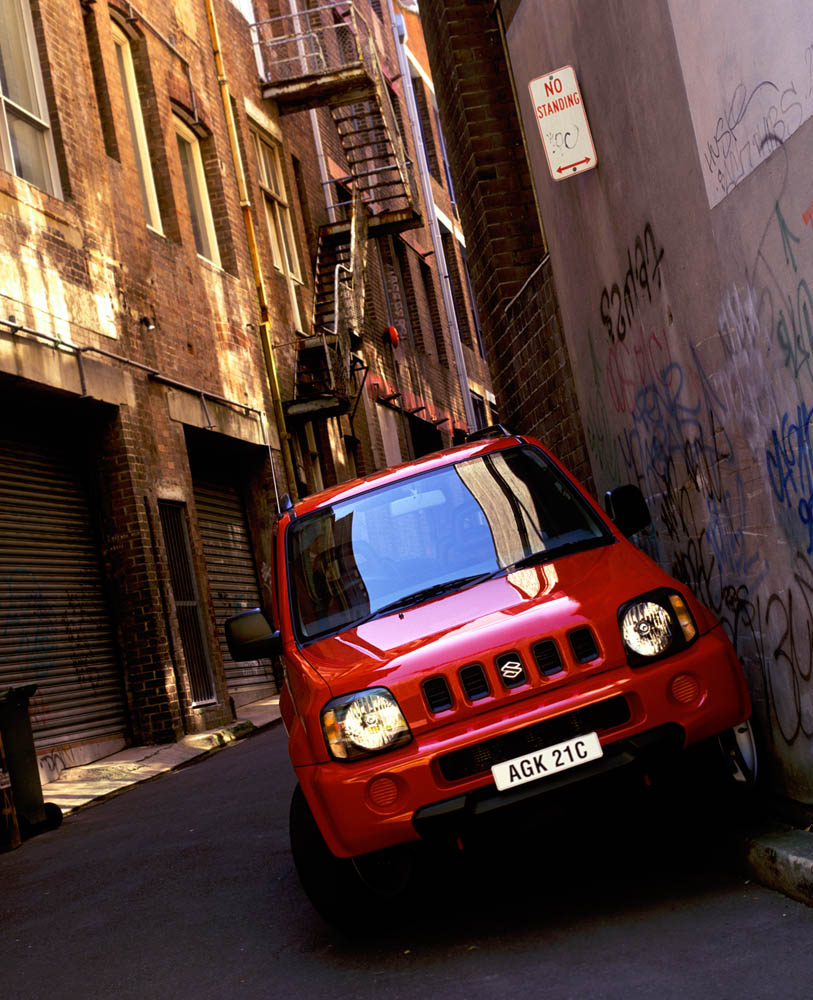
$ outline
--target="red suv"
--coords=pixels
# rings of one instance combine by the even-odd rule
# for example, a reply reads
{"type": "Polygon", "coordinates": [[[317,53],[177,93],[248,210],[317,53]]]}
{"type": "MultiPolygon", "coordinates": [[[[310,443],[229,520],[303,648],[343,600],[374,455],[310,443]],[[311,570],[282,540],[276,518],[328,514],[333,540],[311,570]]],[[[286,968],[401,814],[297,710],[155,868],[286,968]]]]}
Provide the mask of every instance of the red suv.
{"type": "Polygon", "coordinates": [[[733,648],[713,613],[627,539],[651,522],[639,489],[624,485],[606,494],[606,514],[540,443],[528,437],[493,435],[322,492],[284,510],[275,531],[273,627],[259,610],[244,613],[226,623],[230,649],[237,661],[280,654],[286,670],[280,705],[298,783],[292,799],[290,826],[294,859],[305,890],[323,917],[338,922],[371,912],[408,889],[416,842],[433,839],[462,843],[483,818],[509,817],[515,804],[535,798],[543,806],[551,792],[625,767],[645,777],[658,762],[725,733],[735,777],[753,778],[756,760],[750,726],[750,698],[733,648]]]}

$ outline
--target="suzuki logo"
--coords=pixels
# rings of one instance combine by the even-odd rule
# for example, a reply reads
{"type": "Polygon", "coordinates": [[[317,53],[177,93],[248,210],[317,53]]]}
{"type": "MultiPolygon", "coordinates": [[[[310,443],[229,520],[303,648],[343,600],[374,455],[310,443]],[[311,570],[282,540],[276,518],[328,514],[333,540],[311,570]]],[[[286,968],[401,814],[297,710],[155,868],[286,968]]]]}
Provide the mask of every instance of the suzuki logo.
{"type": "Polygon", "coordinates": [[[502,677],[508,680],[513,680],[520,676],[523,672],[523,667],[521,663],[515,660],[510,660],[501,664],[499,668],[502,677]]]}

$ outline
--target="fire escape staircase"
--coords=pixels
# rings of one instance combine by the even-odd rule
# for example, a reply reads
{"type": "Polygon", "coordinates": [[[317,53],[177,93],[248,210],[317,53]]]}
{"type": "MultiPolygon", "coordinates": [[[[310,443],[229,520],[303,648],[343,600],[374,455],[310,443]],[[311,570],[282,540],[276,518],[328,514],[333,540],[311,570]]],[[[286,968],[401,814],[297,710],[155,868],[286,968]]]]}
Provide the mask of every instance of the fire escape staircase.
{"type": "Polygon", "coordinates": [[[270,0],[268,18],[251,26],[264,97],[275,102],[282,115],[325,106],[331,113],[348,172],[326,185],[331,222],[320,229],[314,280],[314,312],[311,334],[299,342],[293,399],[287,405],[288,416],[307,419],[347,412],[360,393],[358,373],[366,370],[360,355],[364,300],[364,276],[368,238],[385,236],[421,225],[415,186],[370,26],[353,0],[270,0]],[[335,190],[345,191],[344,200],[331,200],[335,190]]]}
{"type": "Polygon", "coordinates": [[[361,354],[364,312],[367,241],[367,216],[359,195],[355,193],[350,229],[321,228],[314,279],[314,307],[310,335],[298,340],[294,393],[285,410],[291,419],[312,419],[343,414],[356,402],[361,388],[357,376],[367,370],[361,354]]]}

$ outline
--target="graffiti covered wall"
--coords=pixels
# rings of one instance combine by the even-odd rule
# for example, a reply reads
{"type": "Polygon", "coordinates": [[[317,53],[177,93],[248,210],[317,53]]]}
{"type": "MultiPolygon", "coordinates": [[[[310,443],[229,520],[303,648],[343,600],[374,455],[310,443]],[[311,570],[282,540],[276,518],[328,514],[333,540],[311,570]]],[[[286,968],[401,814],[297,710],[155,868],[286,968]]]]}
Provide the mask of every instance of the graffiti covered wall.
{"type": "Polygon", "coordinates": [[[622,0],[602,5],[583,0],[553,0],[545,5],[523,0],[508,26],[508,43],[558,290],[598,494],[618,482],[637,482],[647,496],[656,524],[642,544],[655,559],[691,586],[724,622],[747,671],[764,745],[773,761],[775,786],[798,801],[813,803],[813,176],[813,6],[793,0],[776,0],[767,15],[757,0],[722,0],[699,16],[690,0],[622,0]],[[598,169],[555,183],[549,174],[527,88],[527,81],[565,64],[575,66],[596,147],[598,169]]]}

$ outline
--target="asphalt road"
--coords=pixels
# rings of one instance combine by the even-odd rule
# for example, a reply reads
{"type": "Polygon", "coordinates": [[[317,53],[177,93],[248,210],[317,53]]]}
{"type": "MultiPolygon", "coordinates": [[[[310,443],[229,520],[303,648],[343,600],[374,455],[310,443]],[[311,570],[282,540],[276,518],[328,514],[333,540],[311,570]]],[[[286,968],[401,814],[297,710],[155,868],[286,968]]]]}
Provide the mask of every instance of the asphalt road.
{"type": "Polygon", "coordinates": [[[302,894],[287,846],[287,809],[293,782],[282,729],[275,728],[68,819],[59,830],[38,836],[16,851],[0,855],[0,996],[3,1000],[209,998],[412,998],[657,998],[808,998],[813,990],[813,910],[746,880],[735,865],[728,836],[702,814],[654,815],[618,802],[570,827],[558,824],[543,837],[538,831],[513,831],[455,864],[436,869],[420,916],[401,928],[355,942],[323,924],[302,894]]]}

